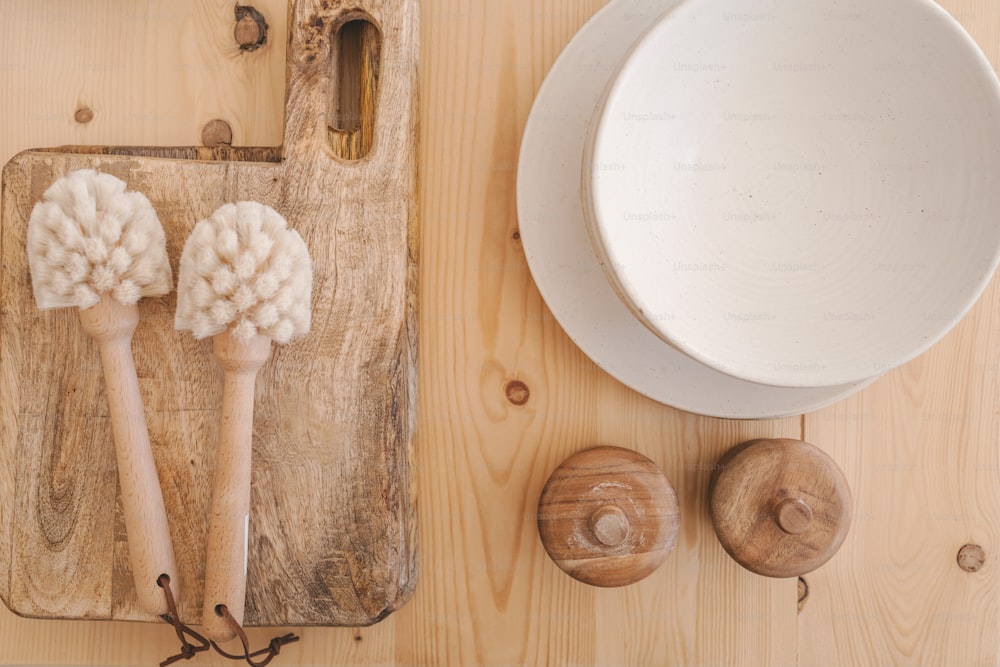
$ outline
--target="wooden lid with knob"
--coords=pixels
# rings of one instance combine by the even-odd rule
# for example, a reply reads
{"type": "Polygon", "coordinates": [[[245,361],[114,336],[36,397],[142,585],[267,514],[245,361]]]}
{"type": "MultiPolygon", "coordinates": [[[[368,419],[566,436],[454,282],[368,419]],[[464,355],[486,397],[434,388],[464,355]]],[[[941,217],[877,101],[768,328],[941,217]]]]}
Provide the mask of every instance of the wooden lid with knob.
{"type": "Polygon", "coordinates": [[[624,586],[645,578],[659,566],[676,543],[680,520],[677,496],[668,479],[653,461],[634,451],[617,447],[601,446],[577,453],[564,461],[551,475],[542,492],[538,509],[538,528],[543,545],[554,562],[569,575],[585,583],[605,587],[624,586]]]}
{"type": "Polygon", "coordinates": [[[716,532],[723,547],[742,566],[758,574],[771,577],[794,577],[810,572],[829,560],[841,546],[849,530],[852,504],[850,490],[843,472],[827,454],[809,443],[790,439],[762,439],[743,443],[729,452],[720,460],[712,481],[711,512],[716,532]]]}

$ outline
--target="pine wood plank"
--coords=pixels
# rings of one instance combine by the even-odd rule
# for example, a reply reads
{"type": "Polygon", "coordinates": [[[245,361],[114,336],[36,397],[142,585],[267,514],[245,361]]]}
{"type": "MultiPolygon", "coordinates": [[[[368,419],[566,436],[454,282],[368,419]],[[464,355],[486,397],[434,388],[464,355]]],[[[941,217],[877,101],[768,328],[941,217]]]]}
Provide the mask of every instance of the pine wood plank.
{"type": "MultiPolygon", "coordinates": [[[[860,664],[996,664],[1000,657],[1000,573],[990,561],[977,573],[962,572],[955,559],[960,548],[969,541],[981,545],[989,558],[996,555],[1000,533],[1000,468],[997,456],[997,434],[1000,430],[1000,350],[991,341],[1000,326],[1000,286],[995,280],[970,315],[930,352],[886,376],[859,395],[805,418],[805,438],[827,450],[843,467],[855,495],[855,522],[841,552],[827,565],[807,577],[810,595],[799,617],[799,665],[860,664]]],[[[996,67],[1000,64],[1000,6],[988,0],[943,0],[940,4],[965,26],[996,67]]]]}
{"type": "Polygon", "coordinates": [[[799,436],[800,421],[746,423],[696,418],[645,400],[599,371],[566,337],[534,289],[519,242],[514,207],[517,149],[534,93],[562,46],[601,3],[451,1],[434,3],[431,18],[424,17],[423,101],[421,210],[423,227],[421,366],[429,370],[421,389],[419,464],[423,562],[431,563],[410,606],[415,646],[407,646],[401,664],[792,664],[794,583],[760,580],[743,574],[719,547],[703,507],[712,463],[729,447],[756,432],[799,436]],[[548,475],[567,455],[598,443],[634,448],[658,462],[675,485],[682,503],[681,543],[659,571],[637,586],[617,591],[600,591],[575,583],[548,560],[538,539],[534,516],[537,500],[548,475]],[[505,385],[521,381],[531,393],[521,407],[506,399],[505,385]],[[717,642],[709,628],[722,628],[730,642],[717,642]]]}
{"type": "Polygon", "coordinates": [[[823,447],[841,463],[855,493],[855,522],[842,550],[829,564],[806,577],[811,593],[799,621],[800,664],[930,664],[946,660],[950,664],[994,664],[1000,657],[997,569],[989,562],[977,573],[962,572],[955,557],[965,543],[981,544],[990,559],[1000,539],[1000,468],[997,464],[996,436],[1000,427],[998,380],[1000,350],[987,343],[1000,321],[1000,286],[995,281],[970,317],[925,356],[886,376],[860,395],[806,418],[806,438],[823,447]]]}
{"type": "Polygon", "coordinates": [[[227,0],[195,0],[119,2],[98,0],[85,2],[5,3],[0,24],[0,79],[4,84],[0,105],[5,121],[0,128],[0,146],[4,146],[4,164],[16,151],[34,147],[80,144],[125,146],[152,143],[168,146],[199,145],[202,125],[217,117],[233,127],[234,145],[273,146],[281,144],[287,25],[287,0],[255,0],[253,4],[268,16],[270,38],[267,48],[242,54],[233,38],[234,4],[227,0]],[[73,120],[77,110],[85,107],[94,111],[93,119],[84,125],[73,120]]]}
{"type": "MultiPolygon", "coordinates": [[[[507,11],[499,0],[423,0],[422,5],[421,103],[422,333],[417,479],[420,492],[421,581],[413,601],[377,626],[360,629],[306,629],[303,641],[285,648],[275,665],[460,665],[553,664],[750,665],[791,664],[816,665],[893,664],[994,664],[998,646],[991,561],[975,576],[957,570],[952,553],[968,538],[995,545],[996,434],[995,411],[1000,361],[987,347],[1000,318],[991,307],[971,332],[958,333],[968,351],[935,363],[935,371],[906,368],[854,399],[810,418],[813,439],[835,457],[848,474],[858,507],[854,526],[841,553],[810,578],[812,593],[795,625],[795,585],[774,587],[728,561],[704,517],[706,485],[715,457],[742,439],[767,435],[799,437],[797,422],[745,424],[686,417],[644,401],[604,376],[576,351],[545,310],[515,249],[511,194],[516,143],[532,97],[557,52],[602,0],[516,0],[507,11]],[[571,582],[547,561],[532,529],[532,495],[562,458],[582,446],[599,442],[634,447],[661,464],[683,501],[681,543],[666,565],[637,587],[600,593],[571,582]],[[915,446],[905,436],[922,428],[922,415],[947,412],[971,395],[987,419],[982,433],[962,424],[958,445],[938,448],[923,472],[890,469],[915,446]],[[948,521],[913,521],[911,514],[928,511],[920,496],[948,497],[948,513],[978,516],[958,521],[941,539],[949,544],[914,562],[911,555],[948,521]],[[504,380],[513,375],[528,384],[533,396],[516,410],[503,396],[504,380]],[[914,570],[956,584],[931,606],[914,570]],[[907,545],[902,555],[888,557],[889,529],[907,545]],[[947,629],[910,629],[926,616],[947,629]],[[891,421],[918,423],[890,438],[891,421]],[[889,454],[883,442],[904,443],[906,448],[889,454]],[[938,492],[944,475],[949,491],[938,492]]],[[[95,622],[26,621],[0,608],[0,661],[10,664],[153,664],[176,650],[175,640],[159,625],[95,622]]],[[[17,113],[48,113],[45,95],[62,89],[54,78],[16,76],[23,98],[0,97],[0,157],[37,144],[82,143],[61,116],[19,128],[17,113]]],[[[154,127],[141,125],[145,104],[134,96],[150,79],[111,89],[107,70],[89,80],[106,94],[105,112],[121,136],[95,143],[196,144],[200,127],[184,115],[154,127]]],[[[68,26],[33,21],[21,36],[9,26],[0,45],[0,83],[12,67],[74,61],[68,26]],[[65,47],[40,52],[28,61],[15,46],[41,41],[44,27],[65,47]]],[[[994,53],[1000,33],[992,0],[951,0],[948,4],[988,52],[994,53]]],[[[281,66],[258,75],[244,72],[229,96],[239,117],[255,106],[236,102],[270,94],[279,105],[284,75],[281,66]]],[[[207,107],[223,93],[207,84],[196,97],[179,76],[160,79],[164,100],[180,96],[186,109],[207,107]]],[[[110,0],[90,0],[74,28],[83,34],[108,22],[110,0]]],[[[13,18],[71,4],[48,1],[5,6],[13,18]]],[[[259,115],[259,128],[277,138],[259,144],[280,142],[278,118],[259,115]]],[[[181,45],[164,40],[162,62],[174,58],[181,45]]],[[[933,431],[953,443],[953,429],[945,425],[933,431]]],[[[272,633],[251,630],[256,645],[272,633]]],[[[274,30],[282,12],[269,12],[268,21],[274,30]]],[[[198,30],[192,22],[188,46],[198,40],[198,30]]],[[[202,655],[198,664],[228,664],[202,655]]],[[[178,14],[196,0],[177,0],[178,14]]],[[[151,21],[142,28],[148,34],[160,28],[151,21]]]]}

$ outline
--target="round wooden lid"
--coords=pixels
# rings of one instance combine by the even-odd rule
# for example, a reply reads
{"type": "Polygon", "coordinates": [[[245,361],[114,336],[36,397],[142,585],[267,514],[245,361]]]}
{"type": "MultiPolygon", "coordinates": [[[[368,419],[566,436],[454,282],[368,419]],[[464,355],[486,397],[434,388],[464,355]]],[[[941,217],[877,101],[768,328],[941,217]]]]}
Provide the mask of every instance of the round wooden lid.
{"type": "Polygon", "coordinates": [[[677,496],[670,482],[653,461],[634,451],[617,447],[601,446],[578,453],[568,458],[553,472],[542,491],[538,509],[538,528],[543,545],[554,562],[569,575],[588,584],[605,587],[623,586],[640,581],[660,566],[676,542],[680,520],[677,496]]]}
{"type": "Polygon", "coordinates": [[[849,530],[852,504],[850,490],[843,472],[827,454],[809,443],[788,439],[763,439],[748,442],[734,448],[721,459],[713,478],[711,497],[711,512],[716,532],[723,547],[740,564],[753,572],[770,577],[794,577],[810,572],[829,560],[841,546],[849,530]]]}

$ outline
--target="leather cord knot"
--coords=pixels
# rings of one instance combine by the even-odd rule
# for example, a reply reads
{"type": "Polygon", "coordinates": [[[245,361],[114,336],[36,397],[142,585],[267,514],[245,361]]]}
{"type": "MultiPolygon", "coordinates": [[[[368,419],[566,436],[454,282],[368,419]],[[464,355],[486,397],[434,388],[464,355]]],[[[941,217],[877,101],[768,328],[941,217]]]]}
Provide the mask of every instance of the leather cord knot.
{"type": "Polygon", "coordinates": [[[281,647],[285,644],[300,640],[297,636],[292,633],[281,636],[272,638],[272,639],[269,643],[269,649],[272,655],[273,656],[277,656],[280,652],[281,647]]]}
{"type": "Polygon", "coordinates": [[[180,660],[190,660],[199,653],[214,648],[220,655],[233,660],[244,660],[252,667],[266,667],[280,652],[283,646],[301,640],[294,632],[272,638],[267,647],[250,653],[249,640],[244,630],[231,614],[225,605],[220,605],[218,610],[239,638],[243,647],[243,654],[231,654],[225,651],[214,642],[209,640],[180,621],[175,600],[170,587],[170,577],[164,573],[156,581],[164,591],[169,613],[161,615],[161,619],[173,626],[181,645],[180,652],[167,658],[160,663],[160,667],[166,667],[180,660]],[[197,644],[188,641],[188,637],[192,638],[197,644]],[[267,656],[262,659],[254,660],[261,656],[267,656]]]}
{"type": "Polygon", "coordinates": [[[170,577],[164,573],[157,580],[158,585],[163,589],[168,608],[168,613],[161,615],[162,619],[173,626],[178,638],[181,642],[181,648],[179,653],[166,659],[160,663],[160,667],[165,667],[180,660],[190,660],[199,652],[206,651],[211,647],[210,642],[203,636],[180,621],[175,600],[170,587],[170,577]],[[188,636],[197,641],[198,645],[193,644],[188,640],[188,636]]]}
{"type": "Polygon", "coordinates": [[[249,640],[244,630],[231,614],[225,605],[219,605],[217,609],[241,641],[244,650],[243,655],[229,653],[220,648],[216,642],[212,641],[211,646],[221,655],[232,660],[244,660],[252,667],[266,667],[280,652],[282,646],[301,640],[294,632],[273,638],[269,643],[267,647],[251,653],[249,646],[249,640]],[[267,656],[260,660],[253,660],[259,656],[267,656]]]}

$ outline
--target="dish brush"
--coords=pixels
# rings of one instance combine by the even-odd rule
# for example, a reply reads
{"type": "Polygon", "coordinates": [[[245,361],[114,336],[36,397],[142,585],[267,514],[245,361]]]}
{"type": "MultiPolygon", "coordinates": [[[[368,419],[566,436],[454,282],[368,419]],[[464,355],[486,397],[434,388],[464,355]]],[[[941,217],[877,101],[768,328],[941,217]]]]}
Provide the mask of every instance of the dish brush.
{"type": "Polygon", "coordinates": [[[172,290],[172,275],[166,251],[164,232],[150,202],[141,193],[126,191],[126,184],[114,176],[90,170],[79,170],[55,180],[32,210],[27,229],[27,252],[34,296],[40,309],[78,307],[82,329],[97,343],[103,367],[131,565],[138,600],[143,609],[159,616],[167,611],[166,600],[157,581],[162,574],[169,575],[172,589],[179,594],[179,583],[164,504],[151,447],[130,344],[139,319],[138,300],[142,297],[164,295],[172,290]]]}
{"type": "Polygon", "coordinates": [[[195,226],[181,254],[175,328],[190,330],[197,339],[213,336],[213,353],[224,374],[224,379],[212,503],[208,524],[204,600],[201,624],[214,641],[227,641],[236,635],[231,623],[224,616],[225,612],[242,625],[245,602],[255,375],[269,357],[272,342],[285,343],[292,337],[309,332],[312,268],[308,250],[298,233],[288,228],[285,219],[272,208],[256,202],[245,201],[222,206],[195,226]]]}

